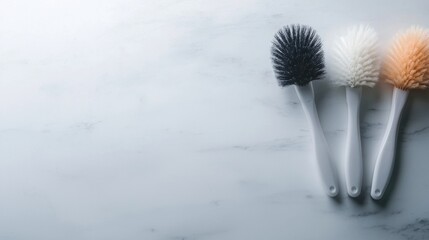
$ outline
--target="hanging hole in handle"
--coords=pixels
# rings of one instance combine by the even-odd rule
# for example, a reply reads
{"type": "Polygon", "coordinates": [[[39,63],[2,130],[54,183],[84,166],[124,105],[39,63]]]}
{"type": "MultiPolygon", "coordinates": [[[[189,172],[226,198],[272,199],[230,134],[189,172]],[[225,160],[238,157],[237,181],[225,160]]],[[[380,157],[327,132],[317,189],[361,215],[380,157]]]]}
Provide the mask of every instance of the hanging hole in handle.
{"type": "Polygon", "coordinates": [[[357,187],[356,186],[352,186],[351,188],[351,192],[354,194],[358,193],[357,192],[357,187]]]}
{"type": "Polygon", "coordinates": [[[376,189],[374,193],[375,193],[376,196],[380,196],[381,194],[381,193],[380,189],[376,189]]]}
{"type": "Polygon", "coordinates": [[[335,186],[331,186],[330,185],[329,190],[332,194],[335,194],[336,193],[336,189],[335,186]]]}

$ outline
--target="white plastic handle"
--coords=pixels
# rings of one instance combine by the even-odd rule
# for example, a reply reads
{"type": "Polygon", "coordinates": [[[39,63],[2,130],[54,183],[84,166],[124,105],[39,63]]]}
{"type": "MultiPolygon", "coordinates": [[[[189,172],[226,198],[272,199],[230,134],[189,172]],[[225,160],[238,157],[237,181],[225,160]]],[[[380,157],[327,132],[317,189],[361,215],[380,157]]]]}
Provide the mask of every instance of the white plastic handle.
{"type": "Polygon", "coordinates": [[[406,102],[408,94],[408,91],[404,91],[396,88],[394,88],[392,100],[392,104],[389,118],[385,134],[382,141],[381,148],[376,161],[374,171],[371,190],[371,197],[376,200],[378,200],[382,198],[384,194],[391,176],[394,164],[395,156],[395,148],[398,128],[402,110],[406,102]]]}
{"type": "Polygon", "coordinates": [[[361,140],[360,136],[359,113],[360,104],[362,91],[361,87],[352,88],[350,87],[346,87],[346,97],[348,108],[348,126],[346,142],[346,151],[345,168],[346,184],[348,195],[352,197],[356,197],[360,195],[362,183],[363,171],[362,159],[361,140]]]}
{"type": "Polygon", "coordinates": [[[333,168],[331,161],[327,143],[322,129],[319,120],[314,100],[314,96],[313,87],[311,83],[306,86],[295,86],[295,88],[301,103],[304,111],[310,124],[313,137],[313,142],[315,151],[315,155],[319,169],[322,181],[326,192],[328,196],[333,197],[337,195],[339,190],[337,177],[333,168]]]}

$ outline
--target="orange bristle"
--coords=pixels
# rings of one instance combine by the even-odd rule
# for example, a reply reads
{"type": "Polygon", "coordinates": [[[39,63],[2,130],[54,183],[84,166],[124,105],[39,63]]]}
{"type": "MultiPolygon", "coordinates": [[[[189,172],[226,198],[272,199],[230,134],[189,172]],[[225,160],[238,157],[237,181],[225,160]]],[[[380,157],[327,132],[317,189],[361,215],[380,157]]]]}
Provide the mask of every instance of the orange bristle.
{"type": "Polygon", "coordinates": [[[429,37],[428,33],[425,29],[417,27],[413,27],[405,32],[396,36],[392,46],[383,66],[382,74],[386,81],[392,84],[397,88],[404,90],[417,89],[425,89],[429,87],[429,37]]]}

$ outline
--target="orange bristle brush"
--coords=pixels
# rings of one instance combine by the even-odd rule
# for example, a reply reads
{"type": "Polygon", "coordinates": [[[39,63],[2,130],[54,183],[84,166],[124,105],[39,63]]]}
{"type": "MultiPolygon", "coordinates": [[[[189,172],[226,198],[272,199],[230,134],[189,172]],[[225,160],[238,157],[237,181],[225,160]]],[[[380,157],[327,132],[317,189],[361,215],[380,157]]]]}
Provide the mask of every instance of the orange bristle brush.
{"type": "Polygon", "coordinates": [[[374,171],[371,190],[371,197],[377,200],[381,199],[386,190],[393,168],[395,156],[395,146],[397,137],[397,133],[402,110],[406,102],[409,90],[416,89],[426,89],[429,85],[429,37],[428,33],[425,29],[418,27],[412,27],[403,33],[396,36],[392,46],[382,68],[382,75],[385,80],[394,86],[391,109],[387,128],[383,138],[381,148],[376,161],[374,171]]]}

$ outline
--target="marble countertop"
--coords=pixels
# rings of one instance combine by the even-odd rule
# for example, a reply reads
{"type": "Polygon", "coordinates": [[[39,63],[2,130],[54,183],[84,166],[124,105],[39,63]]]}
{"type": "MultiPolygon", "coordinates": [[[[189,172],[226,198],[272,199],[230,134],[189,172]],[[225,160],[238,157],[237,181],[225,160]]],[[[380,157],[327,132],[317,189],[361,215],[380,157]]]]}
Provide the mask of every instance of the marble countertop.
{"type": "Polygon", "coordinates": [[[163,0],[95,0],[81,1],[19,0],[0,2],[0,203],[0,239],[65,240],[69,239],[174,240],[245,240],[315,239],[418,240],[429,239],[429,162],[428,158],[429,124],[429,97],[427,92],[416,91],[411,94],[400,131],[396,167],[389,192],[383,201],[375,202],[369,196],[369,186],[374,162],[390,109],[392,87],[381,82],[373,89],[364,89],[361,113],[361,126],[365,173],[363,196],[355,201],[346,196],[343,166],[346,114],[344,89],[334,87],[324,80],[315,83],[318,111],[342,181],[340,197],[330,199],[322,191],[311,152],[311,138],[308,125],[293,88],[279,88],[272,72],[269,50],[274,33],[285,24],[300,23],[312,25],[321,35],[327,53],[328,79],[330,74],[329,56],[333,38],[337,32],[354,23],[370,23],[378,30],[383,46],[396,31],[415,23],[429,27],[428,1],[374,1],[258,0],[241,1],[163,0]]]}

